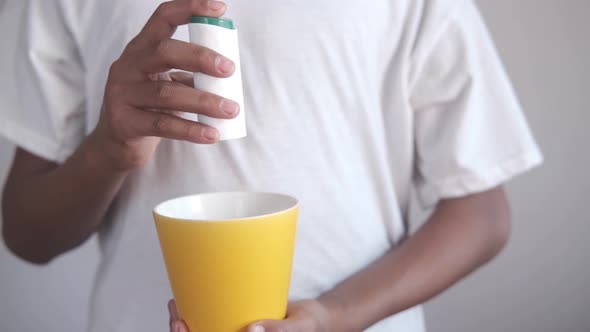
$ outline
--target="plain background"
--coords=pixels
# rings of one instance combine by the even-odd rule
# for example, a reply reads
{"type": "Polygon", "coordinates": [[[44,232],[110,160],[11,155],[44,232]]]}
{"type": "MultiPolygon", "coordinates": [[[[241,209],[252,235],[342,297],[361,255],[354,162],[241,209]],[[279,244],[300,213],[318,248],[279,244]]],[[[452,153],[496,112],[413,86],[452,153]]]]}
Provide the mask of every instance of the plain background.
{"type": "MultiPolygon", "coordinates": [[[[514,332],[590,332],[590,192],[590,179],[587,174],[590,169],[590,130],[585,130],[590,123],[588,80],[590,76],[590,22],[587,18],[590,8],[589,0],[485,0],[479,2],[526,111],[527,116],[546,158],[544,166],[511,182],[507,187],[513,206],[514,226],[512,241],[500,257],[427,305],[427,323],[431,332],[514,332]]],[[[85,331],[88,298],[91,291],[98,254],[94,239],[81,248],[56,260],[47,267],[35,267],[19,261],[0,246],[0,332],[37,332],[85,331]]],[[[14,12],[20,5],[18,0],[0,1],[0,25],[2,48],[0,55],[0,73],[7,78],[10,72],[12,34],[17,18],[14,12]]],[[[0,108],[15,106],[14,88],[9,79],[0,80],[0,108]]],[[[0,139],[0,181],[12,157],[13,147],[0,139]]]]}

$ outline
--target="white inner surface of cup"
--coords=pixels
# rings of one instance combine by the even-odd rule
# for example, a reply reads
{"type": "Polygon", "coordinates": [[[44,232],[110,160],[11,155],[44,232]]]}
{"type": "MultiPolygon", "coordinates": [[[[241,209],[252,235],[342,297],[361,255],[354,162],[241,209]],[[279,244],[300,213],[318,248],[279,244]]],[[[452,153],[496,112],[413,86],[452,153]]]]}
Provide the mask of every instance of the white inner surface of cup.
{"type": "Polygon", "coordinates": [[[177,198],[161,203],[154,209],[155,213],[166,217],[191,221],[219,221],[257,217],[276,213],[293,208],[298,204],[296,199],[287,195],[271,193],[241,192],[233,192],[229,193],[216,193],[202,194],[177,198]]]}

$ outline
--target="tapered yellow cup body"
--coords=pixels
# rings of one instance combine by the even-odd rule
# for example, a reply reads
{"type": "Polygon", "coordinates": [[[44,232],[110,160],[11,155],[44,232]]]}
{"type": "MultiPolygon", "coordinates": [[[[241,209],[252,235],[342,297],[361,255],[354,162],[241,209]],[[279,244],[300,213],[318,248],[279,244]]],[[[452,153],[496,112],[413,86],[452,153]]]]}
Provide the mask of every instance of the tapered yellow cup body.
{"type": "Polygon", "coordinates": [[[233,332],[244,331],[249,324],[259,319],[283,319],[286,313],[299,207],[296,200],[285,195],[265,193],[216,193],[183,197],[163,203],[154,209],[154,217],[164,259],[173,293],[181,316],[187,324],[191,332],[233,332]]]}

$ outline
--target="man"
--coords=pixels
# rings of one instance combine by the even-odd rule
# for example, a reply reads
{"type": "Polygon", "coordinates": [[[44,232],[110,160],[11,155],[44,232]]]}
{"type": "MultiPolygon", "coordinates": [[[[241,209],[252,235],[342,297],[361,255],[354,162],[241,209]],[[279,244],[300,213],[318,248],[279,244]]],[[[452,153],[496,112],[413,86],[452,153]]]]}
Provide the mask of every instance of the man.
{"type": "MultiPolygon", "coordinates": [[[[156,0],[36,0],[29,0],[23,21],[17,82],[23,95],[22,108],[1,114],[0,132],[19,145],[4,192],[4,239],[13,252],[30,262],[45,263],[80,244],[97,231],[103,253],[91,304],[90,331],[162,331],[167,317],[161,305],[171,296],[150,214],[153,205],[171,197],[200,192],[244,190],[281,191],[299,198],[302,206],[291,290],[291,303],[286,320],[253,322],[250,331],[424,331],[420,303],[436,295],[496,255],[507,241],[510,227],[509,208],[500,184],[542,161],[488,34],[472,0],[352,1],[232,1],[179,0],[163,3],[156,0]],[[220,77],[233,75],[234,63],[203,47],[188,44],[185,25],[191,16],[222,16],[226,11],[239,28],[249,136],[244,139],[219,143],[217,130],[160,111],[165,110],[198,113],[220,118],[233,118],[242,110],[233,102],[192,88],[190,72],[201,72],[220,77]],[[406,238],[410,195],[415,187],[425,206],[436,206],[428,221],[413,236],[406,238]]],[[[170,302],[171,331],[187,330],[170,302]]]]}

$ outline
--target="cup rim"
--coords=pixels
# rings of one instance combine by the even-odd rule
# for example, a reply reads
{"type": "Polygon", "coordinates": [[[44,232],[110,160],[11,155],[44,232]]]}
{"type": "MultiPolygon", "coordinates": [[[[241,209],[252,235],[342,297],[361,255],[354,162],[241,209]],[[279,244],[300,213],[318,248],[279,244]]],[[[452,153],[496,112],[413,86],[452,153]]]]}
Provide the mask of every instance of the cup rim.
{"type": "Polygon", "coordinates": [[[185,222],[221,222],[244,221],[272,216],[290,211],[299,207],[299,200],[293,196],[285,194],[273,192],[243,191],[228,191],[226,192],[207,192],[180,196],[169,199],[157,204],[153,209],[153,214],[168,219],[185,222]],[[236,218],[216,219],[178,218],[158,212],[164,205],[180,199],[186,199],[195,197],[214,196],[237,195],[265,195],[277,197],[281,197],[285,199],[291,200],[288,208],[265,214],[259,214],[246,217],[236,218]]]}

